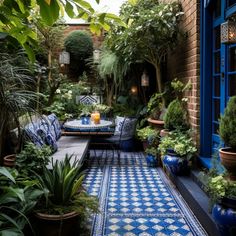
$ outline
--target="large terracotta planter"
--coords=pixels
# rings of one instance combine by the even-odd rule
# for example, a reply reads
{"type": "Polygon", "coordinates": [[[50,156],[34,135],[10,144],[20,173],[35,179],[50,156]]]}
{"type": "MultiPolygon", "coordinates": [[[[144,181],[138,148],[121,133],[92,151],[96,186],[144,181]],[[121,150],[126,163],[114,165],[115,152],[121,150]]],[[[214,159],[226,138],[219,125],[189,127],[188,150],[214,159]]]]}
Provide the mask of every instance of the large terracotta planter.
{"type": "Polygon", "coordinates": [[[64,214],[60,215],[53,215],[42,213],[36,213],[35,216],[36,220],[35,225],[35,231],[36,235],[41,236],[41,235],[46,236],[68,236],[68,235],[72,236],[79,235],[79,218],[78,213],[74,212],[64,214]]]}
{"type": "Polygon", "coordinates": [[[222,165],[224,166],[229,173],[232,179],[235,179],[236,177],[236,152],[232,152],[232,149],[230,148],[221,148],[219,151],[219,153],[222,165]]]}
{"type": "Polygon", "coordinates": [[[15,166],[16,158],[16,154],[10,154],[12,155],[8,155],[3,158],[3,165],[7,167],[14,167],[15,166]]]}

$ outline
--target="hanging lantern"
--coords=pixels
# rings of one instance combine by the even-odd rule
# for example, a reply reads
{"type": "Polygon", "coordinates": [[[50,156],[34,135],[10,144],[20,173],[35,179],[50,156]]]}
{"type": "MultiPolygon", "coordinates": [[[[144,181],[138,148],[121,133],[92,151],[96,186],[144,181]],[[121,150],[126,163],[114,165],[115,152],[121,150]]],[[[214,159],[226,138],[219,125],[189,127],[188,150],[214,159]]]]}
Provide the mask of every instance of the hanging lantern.
{"type": "Polygon", "coordinates": [[[137,95],[138,91],[138,89],[136,85],[133,85],[131,88],[131,94],[136,95],[137,95]]]}
{"type": "Polygon", "coordinates": [[[232,20],[229,20],[221,24],[221,43],[236,43],[236,22],[232,20]]]}
{"type": "Polygon", "coordinates": [[[70,64],[70,53],[66,51],[63,50],[60,54],[59,57],[59,62],[61,65],[70,64]]]}
{"type": "Polygon", "coordinates": [[[95,49],[93,52],[93,59],[95,63],[98,63],[100,59],[100,55],[101,51],[99,49],[95,49]]]}
{"type": "Polygon", "coordinates": [[[149,77],[147,73],[145,72],[147,71],[144,71],[141,77],[141,86],[144,87],[148,87],[149,85],[149,77]]]}

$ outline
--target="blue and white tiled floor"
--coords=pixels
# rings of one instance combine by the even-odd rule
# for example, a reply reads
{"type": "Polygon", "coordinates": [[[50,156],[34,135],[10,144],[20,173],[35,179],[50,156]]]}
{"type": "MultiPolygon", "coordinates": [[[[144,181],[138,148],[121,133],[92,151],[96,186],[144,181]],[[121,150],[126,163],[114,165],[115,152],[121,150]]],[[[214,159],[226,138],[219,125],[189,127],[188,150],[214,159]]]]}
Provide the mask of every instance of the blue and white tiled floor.
{"type": "Polygon", "coordinates": [[[100,158],[100,163],[94,158],[91,159],[89,171],[85,180],[84,185],[90,194],[98,197],[100,202],[100,209],[101,213],[95,216],[93,220],[91,236],[102,236],[106,235],[115,236],[165,236],[169,235],[174,236],[202,236],[207,235],[183,199],[166,177],[161,168],[153,168],[147,167],[144,155],[140,152],[126,153],[122,152],[120,162],[110,153],[110,157],[106,158],[100,158]]]}

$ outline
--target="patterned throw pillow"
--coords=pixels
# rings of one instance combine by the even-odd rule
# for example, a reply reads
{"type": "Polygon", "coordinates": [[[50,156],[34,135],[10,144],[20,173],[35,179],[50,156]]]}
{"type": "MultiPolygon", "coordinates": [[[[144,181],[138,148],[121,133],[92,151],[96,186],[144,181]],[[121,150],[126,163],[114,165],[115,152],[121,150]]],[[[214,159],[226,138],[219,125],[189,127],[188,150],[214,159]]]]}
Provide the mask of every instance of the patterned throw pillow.
{"type": "Polygon", "coordinates": [[[48,115],[48,118],[50,122],[52,127],[53,127],[54,131],[54,134],[57,141],[61,136],[61,126],[57,117],[53,112],[52,114],[48,115]]]}
{"type": "Polygon", "coordinates": [[[39,123],[31,123],[27,125],[24,129],[24,134],[27,141],[31,141],[32,142],[39,147],[43,147],[41,146],[45,145],[44,140],[37,134],[38,124],[39,123]]]}
{"type": "Polygon", "coordinates": [[[115,124],[116,124],[115,128],[115,132],[114,135],[120,135],[122,131],[122,137],[128,137],[132,138],[135,132],[137,120],[136,118],[129,118],[117,116],[115,120],[115,124]]]}
{"type": "Polygon", "coordinates": [[[50,146],[53,152],[56,152],[58,148],[57,144],[55,139],[51,133],[47,133],[44,129],[40,129],[40,127],[37,131],[38,136],[40,136],[43,141],[44,139],[44,143],[49,146],[50,146]]]}

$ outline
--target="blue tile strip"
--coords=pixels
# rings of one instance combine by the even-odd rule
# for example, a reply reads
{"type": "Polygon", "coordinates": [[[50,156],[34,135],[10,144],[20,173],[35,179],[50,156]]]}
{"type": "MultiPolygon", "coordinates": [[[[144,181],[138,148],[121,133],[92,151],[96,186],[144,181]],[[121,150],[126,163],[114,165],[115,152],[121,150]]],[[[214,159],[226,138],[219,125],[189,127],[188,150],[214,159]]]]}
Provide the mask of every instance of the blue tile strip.
{"type": "Polygon", "coordinates": [[[207,234],[197,220],[179,193],[167,178],[161,168],[151,168],[146,166],[144,154],[140,153],[123,153],[121,155],[121,164],[118,166],[116,158],[112,158],[103,162],[104,167],[93,165],[90,169],[85,181],[84,185],[90,194],[94,195],[99,197],[101,213],[96,215],[93,220],[93,227],[91,235],[96,236],[131,236],[135,235],[144,236],[154,235],[161,236],[169,235],[176,236],[203,236],[207,234]]]}

